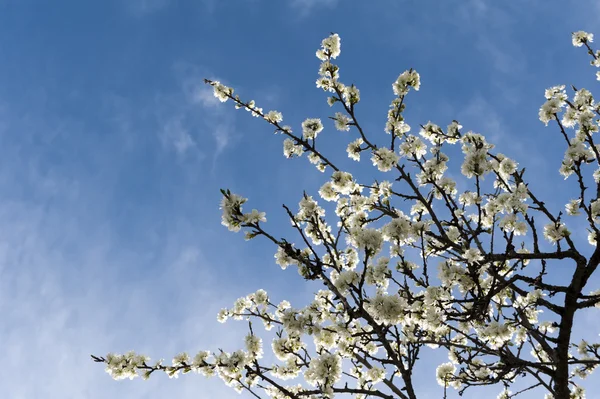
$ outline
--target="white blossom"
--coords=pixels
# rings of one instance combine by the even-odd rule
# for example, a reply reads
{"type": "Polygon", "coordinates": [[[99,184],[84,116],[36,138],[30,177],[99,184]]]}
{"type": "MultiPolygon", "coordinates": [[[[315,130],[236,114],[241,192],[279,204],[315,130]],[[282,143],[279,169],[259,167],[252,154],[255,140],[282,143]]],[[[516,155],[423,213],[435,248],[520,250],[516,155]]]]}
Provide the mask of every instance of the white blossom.
{"type": "Polygon", "coordinates": [[[325,61],[329,56],[333,59],[337,58],[340,54],[341,50],[341,40],[338,34],[333,34],[328,37],[322,41],[321,45],[321,49],[317,51],[317,56],[320,60],[325,61]]]}
{"type": "Polygon", "coordinates": [[[480,250],[476,248],[469,248],[468,250],[463,253],[463,257],[467,260],[468,263],[473,263],[482,261],[484,258],[482,255],[480,250]]]}
{"type": "Polygon", "coordinates": [[[404,156],[413,156],[418,159],[426,155],[427,151],[427,146],[417,137],[412,135],[408,135],[405,139],[400,146],[400,154],[404,156]]]}
{"type": "Polygon", "coordinates": [[[273,111],[269,111],[265,116],[265,118],[268,122],[273,123],[279,123],[283,121],[283,117],[281,113],[277,111],[271,110],[273,111]]]}
{"type": "Polygon", "coordinates": [[[281,266],[281,268],[285,270],[287,266],[297,264],[297,261],[292,257],[288,255],[284,249],[280,246],[277,251],[275,255],[276,263],[281,266]]]}
{"type": "Polygon", "coordinates": [[[337,191],[335,190],[331,181],[328,181],[320,188],[319,193],[321,197],[322,198],[327,201],[337,201],[340,197],[337,191]]]}
{"type": "Polygon", "coordinates": [[[349,144],[347,148],[348,157],[356,161],[360,161],[360,156],[361,146],[364,142],[362,138],[359,138],[349,144]]]}
{"type": "Polygon", "coordinates": [[[418,91],[420,87],[420,76],[417,72],[413,70],[402,72],[392,86],[395,95],[400,96],[407,94],[410,88],[411,87],[418,91]]]}
{"type": "Polygon", "coordinates": [[[574,199],[565,205],[565,207],[567,214],[572,216],[579,215],[581,212],[579,210],[581,199],[574,199]]]}
{"type": "Polygon", "coordinates": [[[555,243],[566,237],[570,235],[570,231],[566,227],[564,223],[550,223],[544,226],[544,237],[552,243],[555,243]]]}
{"type": "Polygon", "coordinates": [[[284,151],[284,155],[286,158],[290,158],[294,156],[299,156],[303,154],[304,150],[303,146],[298,144],[295,144],[294,140],[287,137],[284,141],[283,145],[284,151]]]}
{"type": "Polygon", "coordinates": [[[444,363],[437,367],[436,372],[436,377],[438,384],[444,387],[449,385],[450,380],[454,375],[456,368],[453,363],[444,363]]]}
{"type": "Polygon", "coordinates": [[[234,90],[233,89],[222,84],[218,81],[213,81],[212,83],[214,96],[222,102],[226,102],[228,98],[228,97],[232,95],[234,90]]]}
{"type": "Polygon", "coordinates": [[[245,203],[247,199],[235,194],[230,194],[226,196],[224,195],[221,201],[221,206],[219,207],[223,210],[222,219],[222,224],[230,230],[236,232],[240,230],[243,220],[241,212],[241,205],[245,203]]]}
{"type": "Polygon", "coordinates": [[[350,107],[355,104],[357,104],[360,100],[360,91],[353,85],[349,86],[346,86],[342,94],[346,106],[350,107]]]}
{"type": "Polygon", "coordinates": [[[593,34],[582,31],[577,31],[572,34],[572,42],[573,46],[577,47],[581,47],[585,42],[589,43],[593,42],[593,34]]]}
{"type": "Polygon", "coordinates": [[[137,368],[141,366],[150,359],[146,356],[137,354],[133,351],[130,351],[123,355],[109,353],[106,357],[106,372],[112,376],[116,380],[120,380],[128,378],[131,380],[139,376],[137,373],[137,368]]]}
{"type": "Polygon", "coordinates": [[[251,356],[256,359],[262,358],[263,352],[262,343],[262,339],[253,334],[247,334],[245,340],[246,349],[251,356]]]}
{"type": "Polygon", "coordinates": [[[595,219],[596,218],[600,215],[600,199],[594,199],[590,204],[590,211],[591,217],[595,219]]]}
{"type": "Polygon", "coordinates": [[[320,119],[316,118],[310,119],[310,118],[305,120],[302,124],[303,134],[303,139],[313,139],[323,130],[323,126],[320,119]]]}
{"type": "Polygon", "coordinates": [[[383,242],[383,238],[381,232],[375,229],[367,229],[357,228],[352,231],[350,239],[351,241],[357,248],[375,253],[380,252],[383,242]]]}
{"type": "Polygon", "coordinates": [[[378,292],[374,297],[370,298],[369,302],[366,306],[367,311],[379,322],[388,325],[396,324],[400,322],[407,304],[406,300],[394,294],[389,295],[381,292],[378,292]]]}
{"type": "Polygon", "coordinates": [[[539,119],[547,126],[550,120],[554,119],[555,115],[559,113],[566,104],[567,97],[564,89],[565,85],[562,85],[546,90],[545,95],[547,100],[540,109],[539,114],[539,119]]]}
{"type": "Polygon", "coordinates": [[[349,131],[350,129],[349,122],[350,124],[351,119],[347,116],[341,112],[337,112],[334,117],[336,129],[342,131],[349,131]]]}
{"type": "Polygon", "coordinates": [[[380,171],[384,172],[391,171],[392,167],[396,166],[399,160],[399,156],[386,147],[382,147],[374,151],[371,159],[374,166],[377,166],[380,171]]]}
{"type": "Polygon", "coordinates": [[[342,371],[341,360],[338,355],[329,353],[323,353],[318,357],[311,360],[309,367],[304,374],[305,380],[310,384],[314,386],[318,384],[327,387],[331,387],[340,379],[342,371]]]}

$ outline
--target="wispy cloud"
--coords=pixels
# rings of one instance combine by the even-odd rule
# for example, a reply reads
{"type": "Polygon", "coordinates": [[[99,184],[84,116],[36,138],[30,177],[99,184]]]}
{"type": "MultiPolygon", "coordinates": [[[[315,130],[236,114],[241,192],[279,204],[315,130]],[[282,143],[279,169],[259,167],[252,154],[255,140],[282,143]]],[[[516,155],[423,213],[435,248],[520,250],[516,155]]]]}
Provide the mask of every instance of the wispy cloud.
{"type": "Polygon", "coordinates": [[[467,127],[468,130],[474,129],[481,130],[477,132],[485,135],[490,142],[495,143],[499,141],[504,133],[502,123],[498,114],[487,100],[480,95],[477,95],[473,97],[459,113],[458,116],[460,121],[468,120],[478,128],[467,127]]]}
{"type": "Polygon", "coordinates": [[[477,48],[484,53],[488,55],[490,63],[494,69],[503,74],[511,74],[520,73],[524,71],[526,67],[526,58],[520,49],[513,45],[500,44],[505,41],[502,41],[487,35],[482,35],[477,40],[477,48]]]}
{"type": "Polygon", "coordinates": [[[299,10],[303,16],[307,15],[314,9],[320,7],[332,8],[338,4],[338,0],[291,0],[291,6],[299,10]]]}
{"type": "Polygon", "coordinates": [[[188,98],[193,102],[201,105],[207,108],[217,107],[221,102],[214,96],[212,88],[206,85],[200,84],[199,82],[189,83],[189,81],[186,85],[188,93],[188,98]]]}
{"type": "Polygon", "coordinates": [[[228,125],[224,123],[221,123],[214,127],[213,136],[216,142],[215,158],[222,153],[225,148],[229,145],[230,139],[230,133],[231,131],[228,125]]]}
{"type": "Polygon", "coordinates": [[[474,18],[478,18],[488,12],[490,7],[490,2],[487,0],[467,0],[460,3],[459,7],[456,9],[458,14],[462,19],[466,20],[474,18]]]}
{"type": "Polygon", "coordinates": [[[125,4],[129,12],[135,16],[139,17],[153,13],[158,11],[164,8],[169,4],[169,0],[125,0],[125,4]]]}
{"type": "MultiPolygon", "coordinates": [[[[3,321],[0,325],[1,352],[3,360],[16,372],[0,374],[0,386],[8,397],[18,399],[45,397],[77,398],[122,397],[238,398],[237,394],[220,382],[196,376],[187,376],[173,385],[161,374],[147,382],[114,382],[103,371],[103,366],[92,362],[89,355],[134,349],[157,358],[171,356],[183,350],[215,349],[219,345],[239,346],[241,341],[238,333],[216,323],[215,316],[221,304],[216,299],[228,294],[223,286],[216,283],[220,277],[201,246],[203,236],[209,234],[205,227],[191,225],[181,213],[172,214],[165,225],[154,225],[159,246],[140,228],[136,237],[116,238],[123,235],[105,203],[116,194],[108,181],[95,171],[43,168],[44,153],[24,144],[41,132],[56,128],[43,120],[28,118],[27,125],[34,130],[23,136],[16,134],[24,124],[10,112],[13,119],[5,118],[6,132],[0,136],[4,145],[0,152],[0,305],[3,321]],[[142,247],[131,245],[135,240],[147,240],[142,247]],[[20,154],[11,156],[16,148],[20,148],[20,154]]],[[[99,148],[106,160],[102,168],[119,170],[119,153],[108,154],[99,148]]],[[[68,156],[63,162],[73,162],[68,156]]]]}
{"type": "Polygon", "coordinates": [[[214,81],[221,81],[223,80],[202,68],[184,63],[178,63],[175,67],[181,83],[181,87],[188,105],[195,112],[202,112],[202,127],[200,128],[203,133],[203,140],[210,136],[215,146],[212,157],[212,171],[214,171],[218,157],[230,146],[235,139],[235,120],[230,111],[229,107],[225,106],[214,96],[212,87],[204,83],[204,78],[207,77],[214,81]]]}
{"type": "Polygon", "coordinates": [[[168,148],[174,149],[179,156],[184,156],[189,149],[196,148],[196,143],[190,134],[188,130],[183,124],[182,117],[175,117],[165,122],[159,134],[159,136],[164,146],[168,148]]]}
{"type": "Polygon", "coordinates": [[[539,168],[544,168],[547,164],[546,160],[537,153],[529,150],[523,140],[514,140],[514,132],[509,131],[509,125],[491,103],[480,95],[475,95],[458,114],[459,121],[465,125],[465,129],[472,130],[485,136],[490,143],[496,145],[498,151],[503,152],[508,156],[518,161],[525,160],[539,168]]]}
{"type": "Polygon", "coordinates": [[[462,28],[467,25],[469,30],[476,29],[476,33],[471,32],[476,41],[476,47],[483,53],[487,55],[491,66],[498,72],[505,74],[521,73],[526,67],[526,59],[525,54],[518,41],[513,38],[514,31],[513,27],[516,22],[514,15],[513,5],[506,3],[500,3],[488,0],[465,0],[454,11],[457,27],[462,28]]]}
{"type": "Polygon", "coordinates": [[[136,102],[134,107],[130,100],[120,95],[106,94],[105,106],[109,119],[122,134],[125,147],[132,148],[149,139],[140,135],[140,130],[144,130],[156,137],[164,151],[172,153],[180,160],[203,160],[210,154],[213,167],[219,156],[231,145],[234,134],[235,123],[227,109],[213,94],[212,88],[203,83],[204,74],[200,68],[184,63],[176,63],[174,70],[175,85],[171,89],[155,93],[153,99],[144,103],[136,102]]]}
{"type": "MultiPolygon", "coordinates": [[[[217,309],[214,305],[215,290],[211,286],[210,265],[203,261],[197,248],[172,248],[181,252],[175,255],[159,255],[159,273],[137,269],[142,254],[126,254],[124,245],[117,245],[105,236],[92,233],[81,225],[66,229],[60,225],[44,226],[43,219],[59,219],[65,216],[72,223],[71,217],[24,206],[12,206],[12,218],[2,214],[2,240],[6,245],[1,252],[2,260],[10,262],[10,268],[3,271],[0,298],[3,322],[0,334],[3,344],[3,360],[19,373],[3,373],[0,380],[4,392],[11,398],[57,397],[74,398],[121,396],[136,398],[176,396],[190,399],[202,391],[206,397],[234,398],[238,396],[219,381],[212,381],[188,375],[176,384],[169,384],[161,374],[149,382],[114,382],[103,371],[103,366],[92,362],[89,353],[104,355],[107,351],[137,349],[155,357],[170,356],[182,350],[208,349],[217,345],[211,330],[202,326],[217,324],[214,319],[217,309]],[[60,238],[65,234],[78,238],[76,251],[67,249],[75,242],[60,238]],[[119,275],[131,267],[135,272],[125,284],[119,275]],[[169,309],[177,309],[182,316],[169,316],[169,309]],[[20,228],[14,229],[16,219],[20,228]]],[[[223,327],[220,332],[220,344],[239,341],[223,327]]],[[[169,241],[180,241],[182,237],[170,236],[169,241]]],[[[3,202],[2,209],[10,209],[3,202]]]]}

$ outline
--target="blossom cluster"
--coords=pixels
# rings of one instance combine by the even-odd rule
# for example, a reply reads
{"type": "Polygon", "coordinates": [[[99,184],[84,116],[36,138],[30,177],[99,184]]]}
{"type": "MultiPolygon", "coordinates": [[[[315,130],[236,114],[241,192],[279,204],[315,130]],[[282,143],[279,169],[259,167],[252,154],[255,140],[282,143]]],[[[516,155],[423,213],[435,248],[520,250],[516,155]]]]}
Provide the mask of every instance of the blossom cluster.
{"type": "MultiPolygon", "coordinates": [[[[283,269],[294,267],[302,277],[324,285],[306,307],[297,308],[285,300],[275,304],[265,290],[258,290],[219,312],[217,321],[246,320],[250,327],[242,349],[230,353],[200,351],[193,359],[185,352],[174,357],[170,366],[149,363],[149,358],[131,352],[99,359],[107,364],[106,370],[114,379],[135,378],[140,372],[145,379],[159,369],[172,377],[193,371],[209,376],[216,375],[236,390],[263,388],[271,398],[305,397],[330,399],[340,392],[363,398],[371,396],[383,385],[412,399],[416,397],[411,391],[413,367],[423,347],[447,349],[449,361],[438,366],[434,375],[440,387],[461,390],[478,385],[505,384],[499,399],[515,397],[508,388],[522,372],[540,381],[556,380],[558,364],[560,318],[573,308],[600,307],[600,291],[575,293],[576,303],[569,305],[575,285],[557,285],[545,279],[549,260],[574,260],[581,291],[589,277],[562,213],[556,215],[532,192],[517,161],[497,152],[482,134],[467,130],[455,119],[445,126],[429,121],[413,132],[403,117],[408,92],[421,89],[421,76],[413,69],[402,72],[392,84],[393,99],[389,107],[384,131],[392,136],[390,146],[378,146],[365,135],[354,110],[361,98],[358,87],[340,82],[340,67],[333,62],[342,54],[340,36],[335,33],[324,39],[316,55],[320,62],[316,86],[328,93],[328,105],[338,108],[330,118],[338,131],[359,135],[346,146],[347,156],[358,163],[364,150],[379,173],[394,173],[394,180],[374,181],[368,185],[358,184],[357,175],[342,170],[316,149],[316,140],[325,132],[324,119],[308,118],[301,123],[301,135],[296,136],[277,110],[265,112],[252,101],[242,102],[232,89],[217,81],[208,81],[220,101],[234,100],[235,106],[263,119],[286,137],[282,145],[287,159],[308,153],[308,159],[320,171],[333,170],[318,191],[319,198],[304,194],[295,213],[285,206],[292,227],[302,238],[303,248],[263,231],[265,212],[243,212],[244,197],[222,189],[222,224],[232,231],[245,230],[247,240],[261,235],[277,246],[273,259],[283,269]],[[252,322],[258,321],[271,335],[272,365],[260,365],[270,357],[252,322]],[[326,208],[329,202],[339,222],[328,223],[326,208]],[[451,153],[462,154],[462,162],[451,164],[451,153]],[[284,384],[301,376],[307,384],[284,384]],[[412,206],[400,209],[405,200],[412,206]],[[569,297],[561,304],[556,297],[569,297]]],[[[543,124],[557,123],[567,146],[559,172],[566,178],[576,174],[580,195],[565,205],[567,216],[585,215],[589,224],[589,244],[596,246],[600,208],[600,147],[593,142],[599,126],[600,107],[587,89],[577,89],[570,100],[563,84],[547,89],[538,117],[543,124]],[[586,179],[596,182],[595,196],[588,197],[586,179]],[[587,164],[596,164],[594,173],[583,174],[587,164]]],[[[575,354],[566,351],[570,398],[584,398],[584,392],[572,379],[587,377],[600,363],[600,344],[581,341],[575,354]]],[[[592,51],[593,35],[579,31],[572,35],[573,46],[588,48],[595,67],[600,67],[600,53],[592,51]]]]}

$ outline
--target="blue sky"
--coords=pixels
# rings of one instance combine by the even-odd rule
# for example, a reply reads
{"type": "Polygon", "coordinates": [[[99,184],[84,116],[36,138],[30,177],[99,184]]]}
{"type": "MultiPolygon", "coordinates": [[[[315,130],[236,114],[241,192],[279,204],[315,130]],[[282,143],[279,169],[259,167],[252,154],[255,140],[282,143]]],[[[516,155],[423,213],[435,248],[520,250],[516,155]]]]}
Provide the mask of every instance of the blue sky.
{"type": "MultiPolygon", "coordinates": [[[[60,1],[0,0],[0,315],[0,358],[13,371],[0,373],[0,386],[6,398],[240,398],[219,381],[188,375],[173,381],[162,375],[148,381],[114,382],[88,355],[134,349],[155,358],[167,358],[183,350],[236,349],[245,331],[245,323],[218,324],[216,311],[258,288],[267,289],[276,300],[292,299],[299,307],[312,292],[293,271],[282,272],[273,260],[274,247],[261,240],[246,242],[220,225],[219,188],[226,188],[250,198],[249,207],[267,211],[268,227],[281,236],[290,233],[281,203],[295,207],[304,189],[315,195],[325,178],[304,160],[285,160],[280,139],[262,122],[215,100],[202,83],[203,78],[220,79],[246,99],[255,99],[260,107],[279,110],[296,130],[306,117],[326,117],[329,111],[324,94],[314,87],[319,62],[313,55],[323,37],[334,31],[342,37],[341,80],[356,83],[363,97],[358,109],[371,136],[382,137],[392,83],[403,70],[413,67],[421,74],[422,90],[410,95],[406,116],[413,127],[431,120],[445,127],[454,118],[469,130],[485,134],[503,152],[526,166],[534,188],[559,210],[569,197],[557,172],[562,154],[557,129],[543,127],[536,116],[546,87],[563,83],[594,89],[593,70],[584,51],[571,47],[570,32],[597,29],[600,9],[596,1],[529,0],[498,2],[490,0],[430,1],[256,0],[220,1],[146,0],[60,1]]],[[[330,125],[324,142],[343,163],[346,139],[330,125]]],[[[440,397],[430,382],[434,375],[422,375],[423,397],[440,397]]]]}

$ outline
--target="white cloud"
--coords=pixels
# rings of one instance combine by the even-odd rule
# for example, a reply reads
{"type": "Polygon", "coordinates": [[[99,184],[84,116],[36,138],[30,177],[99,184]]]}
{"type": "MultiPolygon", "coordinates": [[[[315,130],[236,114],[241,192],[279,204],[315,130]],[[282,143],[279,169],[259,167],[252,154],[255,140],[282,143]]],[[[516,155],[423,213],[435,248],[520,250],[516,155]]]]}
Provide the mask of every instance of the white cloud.
{"type": "Polygon", "coordinates": [[[467,0],[461,2],[457,10],[457,14],[464,20],[470,20],[480,17],[486,13],[489,9],[489,0],[467,0]]]}
{"type": "Polygon", "coordinates": [[[323,6],[330,8],[333,8],[338,2],[338,0],[292,0],[291,6],[299,10],[303,16],[311,12],[315,8],[323,6]]]}
{"type": "Polygon", "coordinates": [[[164,8],[169,4],[169,0],[123,0],[126,2],[126,6],[129,12],[135,16],[141,17],[142,16],[156,12],[164,8]]]}
{"type": "MultiPolygon", "coordinates": [[[[504,128],[499,115],[493,108],[489,102],[479,95],[477,95],[470,100],[464,109],[460,111],[458,120],[461,121],[468,118],[476,123],[481,130],[477,132],[482,134],[492,143],[497,143],[505,133],[504,128]]],[[[470,130],[472,128],[468,127],[466,128],[470,130]]]]}
{"type": "Polygon", "coordinates": [[[513,159],[519,163],[520,167],[527,167],[530,174],[534,169],[539,177],[543,171],[545,173],[544,178],[551,177],[547,174],[549,164],[546,157],[538,150],[532,151],[526,140],[518,138],[519,131],[514,131],[510,123],[503,119],[500,113],[495,109],[495,105],[492,104],[480,95],[476,95],[469,101],[463,109],[459,111],[457,119],[465,126],[464,131],[472,130],[485,136],[488,141],[496,146],[495,151],[500,152],[513,159]]]}
{"type": "Polygon", "coordinates": [[[165,122],[159,134],[161,141],[165,147],[174,149],[178,155],[185,155],[185,153],[193,148],[196,148],[196,143],[190,134],[188,130],[184,125],[181,117],[175,117],[165,122]]]}
{"type": "Polygon", "coordinates": [[[522,73],[526,67],[525,55],[516,46],[512,45],[512,48],[509,48],[505,45],[499,44],[503,42],[506,43],[506,41],[483,35],[477,39],[476,45],[479,50],[488,55],[488,58],[492,67],[502,74],[517,74],[522,73]]]}
{"type": "MultiPolygon", "coordinates": [[[[194,225],[183,211],[166,207],[165,214],[148,214],[149,223],[143,223],[127,214],[114,213],[121,201],[137,194],[129,190],[123,199],[113,179],[132,163],[123,162],[130,154],[118,151],[122,134],[134,134],[139,143],[146,131],[130,131],[139,117],[125,113],[111,122],[124,127],[117,135],[102,134],[103,145],[97,145],[94,131],[83,130],[79,124],[66,124],[56,115],[49,120],[40,115],[20,115],[7,103],[0,136],[0,255],[0,353],[10,372],[0,373],[0,385],[5,396],[16,399],[42,398],[95,399],[110,397],[145,398],[243,398],[217,379],[208,380],[198,375],[186,375],[173,382],[161,374],[148,381],[114,381],[89,356],[135,349],[156,359],[170,357],[182,351],[233,349],[240,347],[242,331],[218,323],[215,316],[220,307],[231,305],[236,282],[227,282],[208,258],[215,248],[205,248],[201,244],[216,233],[201,225],[194,225]],[[54,140],[41,146],[34,145],[49,136],[54,140]],[[76,152],[64,145],[75,143],[76,152]],[[58,162],[53,158],[57,152],[62,156],[58,162]]],[[[186,147],[185,124],[171,121],[171,131],[181,133],[181,146],[186,147]]],[[[206,208],[197,192],[182,191],[201,209],[206,208]]],[[[243,263],[228,250],[229,261],[243,263]]]]}
{"type": "Polygon", "coordinates": [[[61,213],[43,206],[1,201],[0,206],[0,257],[4,266],[0,283],[0,307],[3,317],[0,333],[3,349],[2,359],[14,372],[0,374],[0,386],[12,398],[59,397],[63,398],[144,397],[166,397],[197,398],[198,392],[204,392],[206,398],[213,397],[231,398],[240,397],[219,381],[209,381],[196,375],[186,376],[173,384],[161,375],[148,382],[134,381],[114,382],[103,370],[103,365],[92,363],[89,354],[105,355],[109,350],[122,351],[135,348],[154,357],[171,356],[182,350],[198,350],[197,344],[206,349],[216,346],[216,336],[221,344],[234,341],[231,332],[223,328],[205,329],[202,325],[218,325],[215,320],[216,311],[213,269],[203,258],[200,248],[178,244],[186,240],[177,230],[168,235],[166,248],[158,253],[157,269],[146,270],[139,267],[143,259],[142,254],[128,253],[126,246],[112,241],[109,232],[93,226],[84,226],[77,223],[77,212],[61,213]],[[181,316],[173,316],[169,309],[178,309],[181,316]]]}
{"type": "Polygon", "coordinates": [[[501,3],[488,0],[464,0],[459,6],[448,10],[457,17],[452,18],[458,29],[467,30],[474,37],[476,46],[482,53],[486,54],[491,65],[497,71],[504,74],[522,73],[526,69],[525,53],[517,40],[511,36],[515,29],[516,20],[514,12],[518,6],[509,2],[501,3]]]}
{"type": "Polygon", "coordinates": [[[223,81],[203,68],[185,63],[179,62],[174,67],[181,83],[181,88],[190,113],[196,113],[201,112],[203,124],[200,135],[205,139],[207,138],[201,133],[210,134],[215,146],[213,154],[213,163],[212,170],[214,171],[217,159],[231,143],[234,136],[235,122],[235,116],[231,114],[232,103],[230,102],[223,104],[214,96],[212,87],[203,82],[205,77],[217,81],[223,81]]]}
{"type": "Polygon", "coordinates": [[[226,124],[220,124],[215,126],[213,132],[213,136],[216,142],[216,155],[220,154],[228,145],[230,140],[230,131],[226,124]]]}
{"type": "Polygon", "coordinates": [[[191,89],[192,91],[189,93],[190,99],[193,103],[199,104],[205,107],[215,107],[222,104],[214,95],[211,87],[203,84],[199,85],[193,85],[191,89]]]}
{"type": "MultiPolygon", "coordinates": [[[[173,0],[121,0],[124,2],[127,12],[137,17],[141,17],[155,13],[168,7],[173,0]]],[[[339,0],[292,0],[289,2],[290,6],[300,11],[300,16],[305,16],[315,9],[321,7],[334,8],[339,0]]],[[[211,15],[216,11],[219,4],[219,0],[198,0],[197,2],[203,14],[207,15],[211,15]]],[[[257,3],[257,7],[262,7],[261,2],[256,0],[246,0],[249,2],[257,3]]],[[[268,2],[262,1],[263,4],[268,2]]]]}

